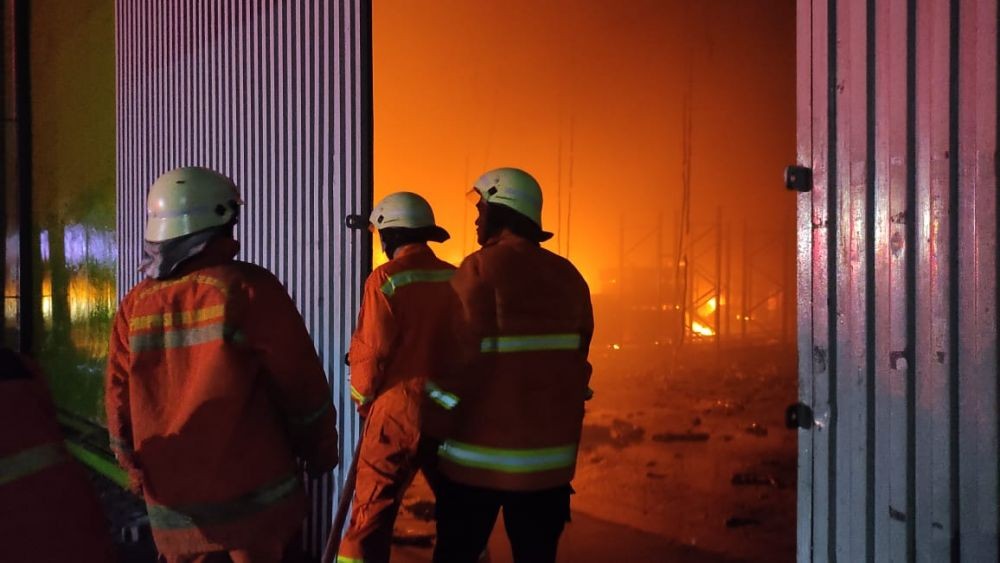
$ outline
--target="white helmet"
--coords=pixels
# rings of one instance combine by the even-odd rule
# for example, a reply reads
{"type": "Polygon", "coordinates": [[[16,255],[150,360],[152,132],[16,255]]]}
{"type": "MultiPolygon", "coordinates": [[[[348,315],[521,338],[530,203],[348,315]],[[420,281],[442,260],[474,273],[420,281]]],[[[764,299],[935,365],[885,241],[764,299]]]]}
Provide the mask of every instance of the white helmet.
{"type": "Polygon", "coordinates": [[[432,208],[424,198],[417,194],[410,192],[397,192],[384,197],[374,208],[370,216],[370,222],[373,228],[379,230],[391,228],[422,229],[428,229],[430,235],[427,239],[437,242],[443,242],[451,237],[443,228],[436,224],[432,208]]]}
{"type": "Polygon", "coordinates": [[[473,189],[485,202],[505,206],[525,216],[541,228],[542,193],[538,182],[529,174],[521,169],[507,167],[491,170],[482,175],[475,183],[473,189]]]}
{"type": "Polygon", "coordinates": [[[235,185],[230,179],[210,169],[199,167],[181,167],[167,172],[158,178],[150,188],[147,199],[147,220],[144,239],[152,243],[164,241],[229,223],[237,214],[239,205],[243,203],[235,185]]]}

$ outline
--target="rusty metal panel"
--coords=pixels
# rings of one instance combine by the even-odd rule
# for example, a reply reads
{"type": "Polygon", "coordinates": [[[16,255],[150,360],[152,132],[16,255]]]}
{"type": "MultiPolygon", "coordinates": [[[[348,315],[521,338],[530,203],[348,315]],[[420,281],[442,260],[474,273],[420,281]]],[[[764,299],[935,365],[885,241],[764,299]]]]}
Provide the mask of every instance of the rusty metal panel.
{"type": "Polygon", "coordinates": [[[799,200],[799,305],[800,398],[812,406],[816,424],[800,433],[799,561],[998,561],[998,478],[997,217],[997,6],[995,0],[805,0],[799,3],[799,46],[799,160],[814,168],[814,191],[799,200]]]}
{"type": "Polygon", "coordinates": [[[312,505],[304,541],[314,555],[321,551],[358,431],[343,361],[355,318],[363,278],[370,266],[370,237],[345,228],[345,215],[362,212],[372,205],[370,0],[182,0],[175,2],[117,0],[116,13],[117,141],[117,220],[120,255],[118,286],[121,295],[138,281],[146,189],[160,173],[180,165],[203,165],[225,172],[239,184],[246,204],[238,230],[242,258],[266,267],[282,279],[301,312],[330,378],[341,434],[342,464],[333,474],[308,484],[312,505]]]}

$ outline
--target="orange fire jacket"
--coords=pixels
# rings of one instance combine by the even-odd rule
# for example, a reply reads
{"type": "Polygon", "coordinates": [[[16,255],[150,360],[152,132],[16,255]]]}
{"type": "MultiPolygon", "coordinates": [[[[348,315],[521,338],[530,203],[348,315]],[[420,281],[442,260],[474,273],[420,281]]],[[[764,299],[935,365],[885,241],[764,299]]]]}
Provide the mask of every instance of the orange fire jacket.
{"type": "Polygon", "coordinates": [[[441,429],[446,438],[439,450],[441,472],[453,480],[470,485],[507,490],[537,490],[566,484],[573,478],[591,367],[587,360],[593,329],[593,316],[589,290],[583,278],[570,262],[518,236],[505,232],[465,259],[450,282],[460,302],[455,332],[461,338],[455,352],[458,367],[429,382],[428,393],[441,414],[447,412],[448,424],[441,429]]]}
{"type": "Polygon", "coordinates": [[[386,406],[391,411],[415,407],[423,395],[423,387],[427,377],[440,369],[441,359],[445,357],[450,327],[448,316],[454,302],[454,295],[447,282],[454,273],[454,266],[437,258],[427,244],[413,244],[399,248],[392,260],[375,269],[366,281],[357,327],[352,338],[349,354],[351,366],[351,394],[361,413],[365,414],[376,397],[385,396],[385,400],[399,402],[398,409],[386,406]]]}
{"type": "Polygon", "coordinates": [[[77,561],[85,563],[104,563],[114,558],[105,518],[95,493],[83,470],[72,458],[64,446],[62,436],[56,421],[56,414],[44,382],[34,366],[25,365],[9,351],[0,350],[14,365],[4,365],[2,369],[22,371],[17,379],[10,379],[12,373],[5,373],[0,379],[0,539],[0,561],[77,561]]]}
{"type": "Polygon", "coordinates": [[[239,245],[231,239],[218,239],[181,268],[176,278],[160,281],[148,279],[135,286],[123,300],[113,326],[106,383],[106,404],[109,433],[120,462],[145,496],[154,537],[161,553],[180,554],[254,546],[262,538],[291,537],[300,526],[305,512],[305,499],[295,458],[302,458],[309,473],[320,474],[333,468],[338,462],[338,439],[330,390],[321,364],[300,315],[278,279],[261,267],[233,260],[239,245]]]}

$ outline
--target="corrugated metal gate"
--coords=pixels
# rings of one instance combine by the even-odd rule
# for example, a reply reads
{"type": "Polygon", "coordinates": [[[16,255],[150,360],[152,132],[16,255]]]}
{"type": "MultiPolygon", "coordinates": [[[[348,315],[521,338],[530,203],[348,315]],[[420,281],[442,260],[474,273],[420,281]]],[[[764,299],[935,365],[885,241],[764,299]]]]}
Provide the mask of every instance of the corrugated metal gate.
{"type": "Polygon", "coordinates": [[[121,261],[117,272],[120,295],[137,283],[146,189],[160,173],[180,165],[204,165],[229,174],[241,188],[246,204],[238,232],[243,258],[266,267],[282,279],[300,309],[330,378],[341,431],[343,461],[334,475],[314,483],[306,541],[312,553],[320,552],[358,433],[343,360],[356,315],[362,281],[370,261],[370,236],[344,228],[344,216],[371,208],[372,183],[370,0],[182,0],[178,1],[118,0],[116,10],[117,142],[117,220],[121,261]]]}
{"type": "Polygon", "coordinates": [[[798,216],[800,397],[814,411],[815,425],[800,432],[798,561],[998,561],[998,441],[997,304],[997,0],[798,0],[798,160],[815,171],[813,193],[800,195],[798,216]]]}

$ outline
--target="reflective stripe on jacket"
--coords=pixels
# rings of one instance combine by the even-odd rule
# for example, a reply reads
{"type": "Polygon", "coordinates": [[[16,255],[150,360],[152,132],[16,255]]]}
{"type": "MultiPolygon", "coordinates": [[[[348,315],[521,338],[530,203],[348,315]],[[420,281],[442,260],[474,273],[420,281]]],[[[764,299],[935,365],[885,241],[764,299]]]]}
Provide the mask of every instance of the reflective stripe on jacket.
{"type": "Polygon", "coordinates": [[[104,563],[114,559],[112,544],[101,505],[82,467],[72,457],[64,445],[62,434],[57,424],[56,413],[41,375],[34,366],[10,350],[0,348],[0,539],[0,561],[70,561],[86,563],[104,563]],[[12,369],[20,371],[26,377],[8,378],[12,369]]]}
{"type": "Polygon", "coordinates": [[[573,477],[591,369],[587,357],[594,326],[589,290],[581,275],[568,261],[520,237],[504,233],[465,260],[451,281],[460,304],[453,331],[460,337],[453,354],[458,367],[429,382],[426,389],[437,416],[425,415],[427,419],[443,418],[449,421],[437,436],[444,441],[438,452],[442,471],[452,479],[469,485],[508,490],[535,490],[567,484],[573,477]]]}
{"type": "Polygon", "coordinates": [[[300,525],[306,506],[295,458],[302,458],[308,471],[319,474],[330,469],[338,462],[338,441],[330,391],[313,343],[295,306],[279,281],[268,270],[232,259],[239,247],[234,240],[217,238],[202,253],[178,269],[178,277],[161,281],[145,280],[132,289],[122,302],[112,330],[106,386],[106,407],[111,442],[121,463],[145,497],[156,544],[161,552],[177,554],[245,546],[261,534],[290,537],[300,525]]]}

